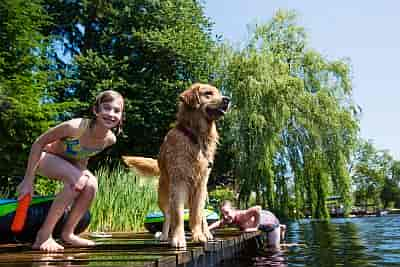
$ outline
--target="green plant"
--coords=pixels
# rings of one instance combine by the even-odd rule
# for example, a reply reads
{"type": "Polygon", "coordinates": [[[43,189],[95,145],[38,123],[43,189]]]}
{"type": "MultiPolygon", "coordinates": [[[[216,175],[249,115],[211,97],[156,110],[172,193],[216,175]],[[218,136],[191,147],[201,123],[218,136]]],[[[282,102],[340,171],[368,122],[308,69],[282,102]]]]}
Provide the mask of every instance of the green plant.
{"type": "Polygon", "coordinates": [[[34,188],[35,190],[35,194],[43,196],[54,195],[58,193],[63,187],[63,183],[60,181],[47,178],[48,177],[37,176],[36,179],[34,188]]]}
{"type": "Polygon", "coordinates": [[[231,188],[227,187],[217,186],[215,189],[210,192],[209,193],[209,203],[215,210],[219,210],[219,206],[221,202],[225,200],[229,200],[235,203],[236,200],[235,195],[235,191],[231,188]]]}
{"type": "Polygon", "coordinates": [[[153,210],[157,208],[156,193],[154,183],[142,183],[147,178],[141,178],[134,173],[126,170],[122,166],[118,166],[112,171],[107,167],[102,167],[94,173],[98,177],[99,185],[99,189],[95,200],[91,208],[92,220],[89,229],[91,231],[135,231],[143,230],[143,225],[144,219],[149,210],[153,210]]]}

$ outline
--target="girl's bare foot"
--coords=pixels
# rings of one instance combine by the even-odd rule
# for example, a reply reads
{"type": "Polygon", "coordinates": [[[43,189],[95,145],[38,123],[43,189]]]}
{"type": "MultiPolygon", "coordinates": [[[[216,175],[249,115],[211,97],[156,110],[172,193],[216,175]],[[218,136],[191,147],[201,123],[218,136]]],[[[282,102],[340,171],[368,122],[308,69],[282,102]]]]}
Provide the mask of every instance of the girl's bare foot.
{"type": "Polygon", "coordinates": [[[49,252],[63,251],[64,247],[57,243],[51,236],[46,238],[42,238],[39,234],[36,239],[34,244],[32,245],[32,249],[44,251],[49,252]]]}
{"type": "Polygon", "coordinates": [[[71,234],[67,235],[62,235],[62,239],[65,243],[74,247],[87,247],[94,246],[95,244],[95,242],[91,240],[82,238],[74,234],[71,234]]]}

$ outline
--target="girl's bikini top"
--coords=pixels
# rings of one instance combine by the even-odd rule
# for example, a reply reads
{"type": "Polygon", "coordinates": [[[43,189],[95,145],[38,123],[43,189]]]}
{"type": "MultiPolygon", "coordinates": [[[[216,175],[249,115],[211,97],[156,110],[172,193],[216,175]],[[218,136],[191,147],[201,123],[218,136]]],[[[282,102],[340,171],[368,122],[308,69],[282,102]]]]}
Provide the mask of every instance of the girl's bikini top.
{"type": "Polygon", "coordinates": [[[64,156],[68,158],[69,159],[76,160],[80,160],[89,158],[99,153],[104,149],[102,148],[95,148],[97,149],[83,147],[80,143],[80,138],[89,127],[90,123],[90,119],[82,119],[82,121],[79,127],[80,129],[79,135],[76,137],[68,137],[63,139],[62,141],[64,148],[64,156]]]}

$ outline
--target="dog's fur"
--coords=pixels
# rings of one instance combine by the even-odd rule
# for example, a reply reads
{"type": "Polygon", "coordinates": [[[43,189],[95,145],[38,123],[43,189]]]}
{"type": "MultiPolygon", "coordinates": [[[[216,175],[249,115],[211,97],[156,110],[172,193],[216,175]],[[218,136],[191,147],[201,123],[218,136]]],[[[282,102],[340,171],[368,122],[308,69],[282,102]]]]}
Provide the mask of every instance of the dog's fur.
{"type": "Polygon", "coordinates": [[[218,89],[210,85],[196,83],[182,93],[179,98],[180,102],[177,117],[176,126],[169,131],[165,138],[160,150],[158,161],[150,158],[123,156],[123,160],[128,166],[133,168],[145,175],[160,176],[158,191],[158,204],[164,214],[165,220],[161,240],[168,240],[170,225],[172,236],[170,242],[173,247],[186,247],[184,228],[184,204],[188,205],[190,217],[189,221],[193,242],[204,242],[213,238],[209,230],[203,212],[207,195],[207,183],[213,162],[218,140],[218,135],[215,123],[228,109],[229,103],[229,98],[221,95],[218,89]]]}

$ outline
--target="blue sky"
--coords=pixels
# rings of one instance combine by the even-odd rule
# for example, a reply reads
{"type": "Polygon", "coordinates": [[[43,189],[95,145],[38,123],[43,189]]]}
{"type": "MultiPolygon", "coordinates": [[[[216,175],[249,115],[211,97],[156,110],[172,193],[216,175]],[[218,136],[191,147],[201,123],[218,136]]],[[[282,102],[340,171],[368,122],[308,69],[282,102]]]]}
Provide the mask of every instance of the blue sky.
{"type": "Polygon", "coordinates": [[[267,22],[279,8],[295,10],[299,16],[298,24],[304,27],[308,35],[309,46],[318,51],[328,59],[336,59],[349,58],[352,66],[353,95],[356,103],[361,106],[363,113],[361,119],[361,136],[365,139],[371,139],[377,148],[389,150],[396,160],[400,160],[400,125],[398,121],[400,113],[400,91],[399,87],[400,79],[400,70],[399,66],[400,58],[400,1],[392,0],[371,1],[349,0],[324,1],[310,0],[301,1],[297,0],[288,1],[268,0],[207,0],[205,4],[205,13],[214,23],[214,33],[222,35],[224,39],[236,45],[246,40],[248,36],[247,26],[259,22],[267,22]]]}

